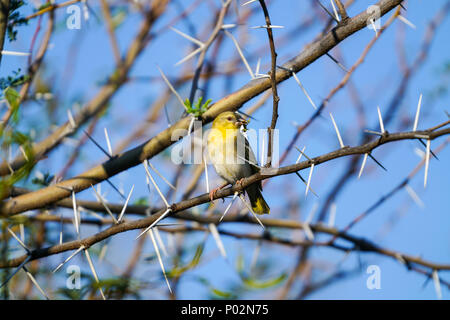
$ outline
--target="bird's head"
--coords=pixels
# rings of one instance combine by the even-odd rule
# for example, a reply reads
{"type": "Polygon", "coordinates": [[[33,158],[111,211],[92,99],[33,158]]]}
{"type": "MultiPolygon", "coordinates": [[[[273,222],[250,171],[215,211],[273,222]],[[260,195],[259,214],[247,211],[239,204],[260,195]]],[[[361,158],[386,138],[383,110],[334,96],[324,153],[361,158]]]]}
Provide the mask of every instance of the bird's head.
{"type": "Polygon", "coordinates": [[[229,111],[221,113],[217,116],[213,122],[212,128],[215,129],[223,130],[232,129],[239,129],[243,125],[245,129],[245,127],[248,122],[241,116],[233,112],[229,111]]]}

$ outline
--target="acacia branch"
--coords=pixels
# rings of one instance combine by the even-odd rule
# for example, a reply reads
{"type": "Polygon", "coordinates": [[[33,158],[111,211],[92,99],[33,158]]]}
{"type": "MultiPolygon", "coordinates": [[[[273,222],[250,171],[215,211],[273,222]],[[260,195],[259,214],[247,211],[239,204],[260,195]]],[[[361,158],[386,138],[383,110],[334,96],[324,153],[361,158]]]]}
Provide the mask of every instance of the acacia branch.
{"type": "MultiPolygon", "coordinates": [[[[280,168],[264,168],[259,172],[245,179],[240,183],[226,189],[219,190],[215,195],[216,199],[232,195],[236,192],[241,192],[250,185],[259,181],[277,176],[293,173],[309,167],[313,164],[318,165],[334,159],[352,155],[369,153],[380,146],[391,142],[403,140],[420,139],[425,136],[431,140],[450,134],[450,127],[436,131],[419,131],[395,133],[386,133],[378,139],[356,147],[345,147],[300,163],[280,168]]],[[[42,249],[36,249],[30,253],[31,259],[36,259],[66,251],[77,249],[82,245],[87,248],[116,234],[131,230],[146,228],[158,219],[161,215],[166,213],[166,207],[157,213],[146,218],[114,225],[107,229],[84,239],[42,249]]],[[[219,217],[206,217],[194,215],[182,211],[211,201],[208,193],[188,200],[181,201],[170,206],[173,218],[192,219],[198,222],[219,223],[219,217]]],[[[380,247],[363,239],[359,239],[332,228],[328,228],[319,224],[311,228],[314,232],[324,232],[352,242],[362,251],[372,251],[388,256],[398,258],[398,253],[380,247]]],[[[290,221],[263,219],[263,223],[268,226],[277,227],[303,228],[304,224],[298,222],[294,224],[290,221]]],[[[422,265],[426,267],[443,270],[450,270],[450,266],[425,263],[420,258],[412,257],[405,257],[408,261],[422,265]]],[[[0,266],[5,267],[17,266],[27,258],[27,255],[14,259],[0,266]]],[[[256,223],[256,219],[247,217],[242,219],[256,223]]],[[[32,195],[32,193],[23,196],[32,195]]]]}
{"type": "Polygon", "coordinates": [[[268,133],[267,165],[267,168],[271,166],[272,159],[273,145],[273,132],[276,126],[277,121],[278,117],[278,106],[280,98],[279,99],[277,88],[277,82],[275,78],[276,72],[276,65],[277,53],[276,53],[272,30],[270,17],[264,0],[259,0],[261,6],[265,17],[267,34],[268,34],[271,56],[271,69],[270,76],[272,92],[273,102],[273,107],[271,123],[269,128],[267,129],[268,133]]]}

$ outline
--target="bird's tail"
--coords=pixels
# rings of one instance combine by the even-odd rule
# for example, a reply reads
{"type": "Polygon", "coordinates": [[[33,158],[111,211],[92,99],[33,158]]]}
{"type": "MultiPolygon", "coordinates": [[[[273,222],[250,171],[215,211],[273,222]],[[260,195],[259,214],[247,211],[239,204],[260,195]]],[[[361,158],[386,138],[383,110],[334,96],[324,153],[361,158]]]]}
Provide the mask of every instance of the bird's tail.
{"type": "Polygon", "coordinates": [[[249,197],[252,209],[255,213],[260,215],[264,214],[268,214],[270,213],[270,209],[268,205],[264,199],[260,190],[258,186],[256,185],[252,185],[246,190],[249,197]]]}

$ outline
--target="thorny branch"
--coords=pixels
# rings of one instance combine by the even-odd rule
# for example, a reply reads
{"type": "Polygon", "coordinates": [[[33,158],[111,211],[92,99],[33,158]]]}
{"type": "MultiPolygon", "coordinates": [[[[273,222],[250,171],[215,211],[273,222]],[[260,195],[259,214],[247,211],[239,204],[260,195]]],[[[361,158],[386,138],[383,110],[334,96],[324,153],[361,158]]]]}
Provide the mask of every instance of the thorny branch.
{"type": "MultiPolygon", "coordinates": [[[[350,155],[369,153],[376,148],[387,143],[407,139],[419,139],[426,136],[430,140],[450,134],[450,128],[434,131],[429,130],[398,133],[388,133],[376,140],[360,146],[343,148],[311,159],[297,164],[279,168],[267,168],[242,181],[242,183],[223,190],[219,190],[215,195],[215,199],[223,198],[232,195],[236,192],[240,192],[252,183],[277,176],[293,173],[309,167],[313,163],[317,165],[338,158],[350,155]]],[[[30,253],[31,259],[35,259],[44,257],[66,251],[77,249],[82,245],[87,248],[116,234],[126,231],[145,228],[149,226],[167,210],[163,209],[150,217],[115,225],[94,235],[84,239],[33,251],[30,253]]],[[[352,242],[362,251],[368,251],[375,252],[392,257],[398,258],[398,254],[390,250],[380,248],[376,245],[366,240],[356,238],[336,230],[332,231],[319,225],[311,227],[312,231],[326,232],[352,242]]],[[[173,204],[170,207],[172,213],[177,213],[193,207],[210,201],[208,193],[200,196],[173,204]]],[[[450,270],[450,266],[432,264],[413,257],[406,257],[406,260],[429,268],[443,270],[450,270]]],[[[20,265],[29,255],[26,255],[19,258],[13,259],[0,267],[11,267],[20,265]]],[[[273,227],[290,226],[281,221],[277,224],[270,225],[270,219],[264,219],[262,222],[273,227]]],[[[196,217],[195,221],[202,222],[203,217],[196,217]]],[[[179,218],[185,218],[189,216],[184,212],[179,218]]],[[[218,218],[213,218],[215,223],[217,223],[218,218]]],[[[300,223],[296,227],[304,225],[300,223]]],[[[401,256],[405,259],[405,255],[401,256]]]]}

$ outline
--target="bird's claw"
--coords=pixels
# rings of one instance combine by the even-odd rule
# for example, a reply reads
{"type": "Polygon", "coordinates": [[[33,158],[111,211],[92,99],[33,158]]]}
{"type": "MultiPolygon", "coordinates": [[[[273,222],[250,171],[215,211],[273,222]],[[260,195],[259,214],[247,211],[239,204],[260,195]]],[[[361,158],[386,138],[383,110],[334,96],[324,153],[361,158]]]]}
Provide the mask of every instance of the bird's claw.
{"type": "Polygon", "coordinates": [[[236,181],[236,185],[239,185],[237,186],[241,187],[243,182],[245,178],[242,178],[236,181]]]}
{"type": "Polygon", "coordinates": [[[218,187],[209,192],[209,195],[210,201],[213,201],[214,198],[218,190],[219,191],[221,188],[222,190],[222,187],[218,187]]]}

